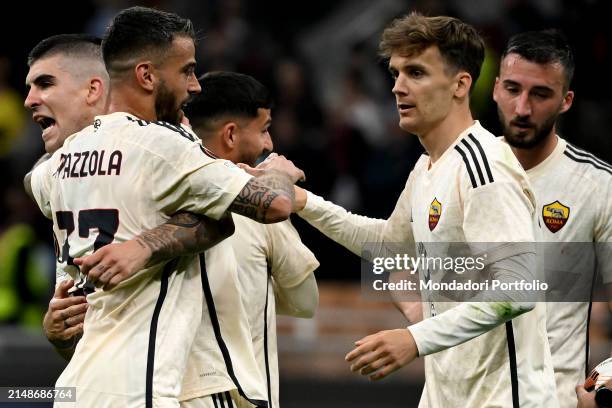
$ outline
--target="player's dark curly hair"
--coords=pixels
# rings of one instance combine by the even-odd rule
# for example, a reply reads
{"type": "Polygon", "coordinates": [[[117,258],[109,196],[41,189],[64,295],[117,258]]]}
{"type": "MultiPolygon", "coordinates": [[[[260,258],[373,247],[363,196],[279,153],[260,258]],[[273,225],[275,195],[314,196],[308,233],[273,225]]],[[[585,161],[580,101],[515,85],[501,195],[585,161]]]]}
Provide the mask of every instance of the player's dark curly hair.
{"type": "Polygon", "coordinates": [[[485,46],[483,40],[474,27],[456,18],[445,16],[428,17],[414,12],[403,17],[396,19],[384,30],[379,47],[380,54],[386,58],[390,58],[392,54],[398,54],[402,56],[418,55],[430,46],[437,46],[445,62],[455,73],[461,70],[468,72],[472,78],[472,89],[478,78],[485,54],[485,46]]]}
{"type": "Polygon", "coordinates": [[[568,89],[573,77],[575,68],[575,63],[572,48],[567,39],[562,32],[556,29],[549,29],[545,30],[524,32],[511,37],[502,54],[502,59],[511,54],[517,54],[521,57],[529,61],[539,64],[559,63],[563,66],[566,81],[564,89],[568,89]]]}
{"type": "Polygon", "coordinates": [[[30,52],[27,61],[29,67],[38,60],[44,57],[50,57],[61,53],[65,55],[79,57],[101,58],[101,53],[100,49],[101,39],[97,37],[85,34],[59,34],[47,38],[39,42],[30,52]]]}
{"type": "Polygon", "coordinates": [[[136,58],[149,58],[155,61],[161,61],[171,46],[176,36],[185,36],[191,38],[195,41],[195,32],[192,22],[173,13],[138,6],[125,9],[116,15],[106,32],[102,42],[102,53],[105,64],[111,78],[118,76],[132,68],[136,58]]]}
{"type": "Polygon", "coordinates": [[[243,74],[232,72],[210,72],[200,77],[199,82],[202,89],[201,93],[193,97],[185,109],[185,113],[194,128],[201,127],[209,127],[211,122],[224,116],[254,118],[258,116],[258,108],[271,109],[273,104],[272,98],[267,88],[253,77],[243,74]]]}

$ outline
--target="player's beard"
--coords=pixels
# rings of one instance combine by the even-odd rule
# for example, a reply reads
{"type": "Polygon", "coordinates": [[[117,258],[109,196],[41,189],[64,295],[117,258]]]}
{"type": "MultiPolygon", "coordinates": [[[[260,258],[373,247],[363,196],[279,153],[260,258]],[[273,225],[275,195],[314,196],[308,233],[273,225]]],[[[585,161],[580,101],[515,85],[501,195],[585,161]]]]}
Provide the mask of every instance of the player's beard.
{"type": "Polygon", "coordinates": [[[164,81],[161,81],[159,85],[155,101],[155,109],[158,120],[178,125],[180,122],[180,108],[176,97],[166,86],[164,81]]]}
{"type": "Polygon", "coordinates": [[[529,121],[529,118],[516,117],[509,121],[508,122],[501,110],[498,108],[498,116],[502,127],[502,131],[505,139],[510,146],[521,149],[529,149],[539,145],[544,141],[551,132],[555,124],[560,113],[556,112],[548,118],[539,126],[529,121]],[[525,131],[514,131],[511,124],[527,126],[530,128],[525,131]]]}

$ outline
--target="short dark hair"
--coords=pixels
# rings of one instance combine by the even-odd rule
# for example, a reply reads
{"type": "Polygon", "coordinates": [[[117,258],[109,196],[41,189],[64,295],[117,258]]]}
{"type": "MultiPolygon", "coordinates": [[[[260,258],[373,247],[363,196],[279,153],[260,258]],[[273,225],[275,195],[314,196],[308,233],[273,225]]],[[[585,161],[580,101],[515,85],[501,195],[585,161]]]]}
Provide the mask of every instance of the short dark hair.
{"type": "Polygon", "coordinates": [[[101,58],[101,39],[97,37],[85,34],[59,34],[44,39],[37,44],[30,52],[27,61],[29,67],[38,60],[44,57],[49,57],[60,53],[71,56],[84,57],[101,58]]]}
{"type": "Polygon", "coordinates": [[[565,89],[568,89],[574,74],[575,64],[573,52],[572,48],[564,34],[560,31],[556,29],[549,29],[538,31],[531,31],[518,34],[511,37],[502,54],[502,61],[508,54],[516,54],[529,61],[539,64],[559,63],[563,66],[566,80],[565,89]]]}
{"type": "Polygon", "coordinates": [[[482,38],[474,27],[456,18],[445,16],[427,17],[415,12],[403,17],[396,19],[384,30],[379,47],[380,54],[386,58],[390,58],[392,54],[396,53],[407,56],[420,53],[430,46],[437,46],[443,59],[454,71],[463,70],[469,73],[472,78],[472,88],[478,79],[485,54],[485,46],[482,38]]]}
{"type": "Polygon", "coordinates": [[[192,22],[175,14],[144,7],[136,6],[124,10],[116,15],[106,32],[102,42],[102,52],[105,64],[110,76],[126,69],[125,63],[136,55],[161,58],[166,51],[170,48],[176,36],[184,36],[192,38],[195,43],[195,32],[192,22]]]}
{"type": "Polygon", "coordinates": [[[272,98],[267,88],[253,77],[244,74],[233,72],[210,72],[200,77],[199,81],[202,91],[192,99],[186,107],[185,112],[194,128],[203,126],[208,128],[213,121],[224,116],[230,116],[252,118],[258,117],[258,108],[271,109],[273,104],[272,98]]]}

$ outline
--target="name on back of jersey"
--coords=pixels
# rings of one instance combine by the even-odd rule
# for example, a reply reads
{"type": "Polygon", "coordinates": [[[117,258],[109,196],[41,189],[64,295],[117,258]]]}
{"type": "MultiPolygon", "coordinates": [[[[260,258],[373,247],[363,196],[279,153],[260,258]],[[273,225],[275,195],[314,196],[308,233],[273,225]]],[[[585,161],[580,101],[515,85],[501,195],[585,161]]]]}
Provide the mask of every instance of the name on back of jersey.
{"type": "Polygon", "coordinates": [[[118,150],[108,153],[104,150],[91,150],[93,151],[73,152],[60,155],[60,164],[52,176],[63,179],[70,178],[80,178],[92,176],[116,175],[120,175],[122,160],[122,152],[118,150]]]}

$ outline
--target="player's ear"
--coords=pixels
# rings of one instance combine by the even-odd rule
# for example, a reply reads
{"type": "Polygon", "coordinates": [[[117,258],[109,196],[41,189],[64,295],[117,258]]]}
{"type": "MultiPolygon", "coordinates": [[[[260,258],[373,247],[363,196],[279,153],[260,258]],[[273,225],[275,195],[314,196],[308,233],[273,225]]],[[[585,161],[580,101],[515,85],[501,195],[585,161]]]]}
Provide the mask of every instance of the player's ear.
{"type": "Polygon", "coordinates": [[[145,61],[136,65],[135,70],[135,74],[137,82],[142,88],[148,91],[152,92],[155,88],[155,84],[157,80],[153,64],[149,61],[145,61]]]}
{"type": "Polygon", "coordinates": [[[462,99],[468,96],[472,82],[472,78],[470,74],[465,71],[459,71],[455,77],[455,87],[454,96],[460,99],[462,99]]]}
{"type": "Polygon", "coordinates": [[[498,100],[498,95],[500,83],[500,81],[499,77],[496,77],[494,86],[493,91],[493,99],[497,104],[498,100]]]}
{"type": "Polygon", "coordinates": [[[224,124],[222,128],[222,140],[224,145],[227,149],[232,150],[236,147],[237,139],[237,126],[235,122],[230,121],[224,124]]]}
{"type": "Polygon", "coordinates": [[[99,77],[95,77],[90,79],[88,92],[87,97],[87,101],[88,105],[93,105],[97,103],[103,97],[105,93],[105,89],[103,80],[99,77]]]}
{"type": "Polygon", "coordinates": [[[571,91],[567,91],[564,97],[561,107],[560,113],[564,113],[568,110],[569,110],[572,105],[574,97],[574,92],[570,90],[571,91]]]}

